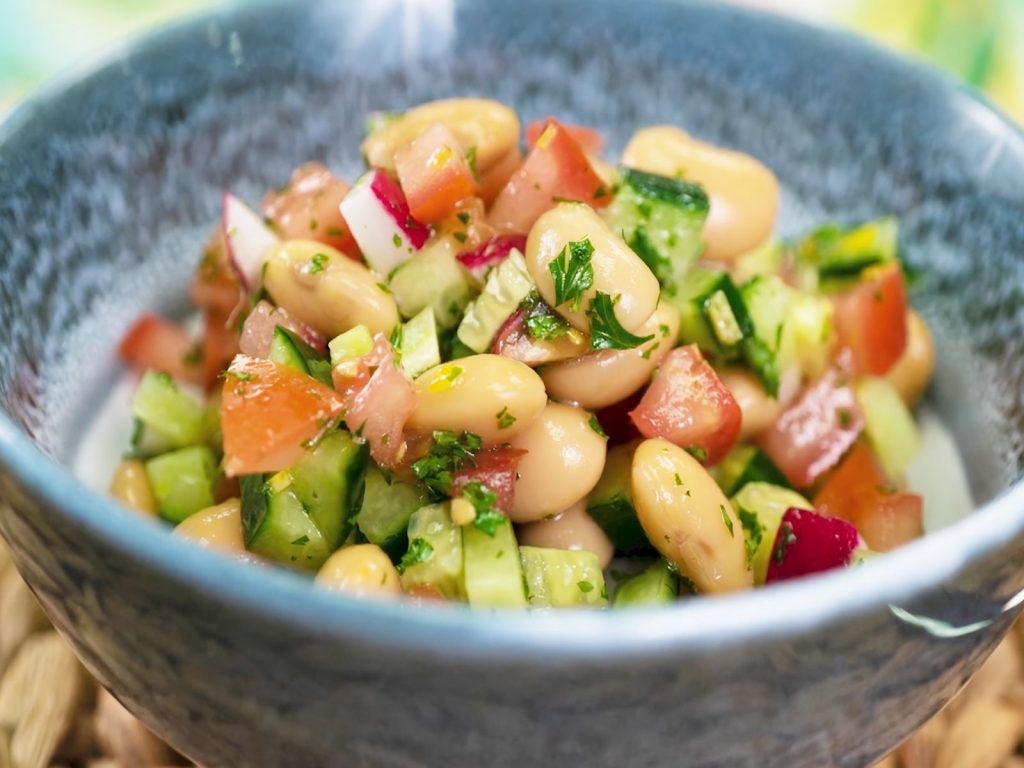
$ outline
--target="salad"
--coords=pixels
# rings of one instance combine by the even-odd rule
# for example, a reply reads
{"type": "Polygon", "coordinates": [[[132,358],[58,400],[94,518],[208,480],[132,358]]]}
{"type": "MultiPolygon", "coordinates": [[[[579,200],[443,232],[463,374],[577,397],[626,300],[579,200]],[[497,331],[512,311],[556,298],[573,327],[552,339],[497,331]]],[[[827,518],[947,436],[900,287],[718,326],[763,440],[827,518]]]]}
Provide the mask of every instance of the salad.
{"type": "Polygon", "coordinates": [[[688,595],[744,590],[861,562],[922,535],[923,497],[904,488],[903,477],[920,441],[911,410],[933,374],[934,354],[928,326],[910,307],[894,218],[845,226],[829,222],[791,241],[773,237],[780,185],[770,170],[751,156],[705,144],[672,126],[644,127],[631,138],[616,166],[601,160],[601,133],[548,118],[522,127],[513,109],[488,99],[450,99],[371,117],[361,149],[369,169],[351,185],[318,163],[307,163],[255,207],[229,193],[190,285],[200,330],[149,314],[139,318],[120,345],[120,354],[140,375],[132,406],[134,429],[130,449],[113,476],[110,492],[125,505],[175,525],[175,534],[234,557],[309,572],[322,587],[365,597],[459,600],[480,608],[602,607],[666,603],[688,595]]]}

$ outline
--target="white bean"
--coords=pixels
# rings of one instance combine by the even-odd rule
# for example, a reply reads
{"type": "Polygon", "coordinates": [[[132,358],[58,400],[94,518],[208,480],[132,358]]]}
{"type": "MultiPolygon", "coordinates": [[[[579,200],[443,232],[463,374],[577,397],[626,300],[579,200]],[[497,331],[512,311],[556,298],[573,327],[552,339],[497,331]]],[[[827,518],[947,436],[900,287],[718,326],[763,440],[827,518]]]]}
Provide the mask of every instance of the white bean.
{"type": "Polygon", "coordinates": [[[344,547],[335,552],[323,565],[318,572],[315,581],[318,586],[330,591],[341,592],[355,597],[396,598],[402,594],[400,575],[388,556],[379,546],[372,544],[360,544],[344,547]]]}
{"type": "Polygon", "coordinates": [[[519,545],[589,551],[597,555],[602,570],[607,567],[614,555],[614,546],[602,529],[587,513],[585,500],[581,500],[552,518],[546,518],[517,527],[517,537],[519,545]]]}

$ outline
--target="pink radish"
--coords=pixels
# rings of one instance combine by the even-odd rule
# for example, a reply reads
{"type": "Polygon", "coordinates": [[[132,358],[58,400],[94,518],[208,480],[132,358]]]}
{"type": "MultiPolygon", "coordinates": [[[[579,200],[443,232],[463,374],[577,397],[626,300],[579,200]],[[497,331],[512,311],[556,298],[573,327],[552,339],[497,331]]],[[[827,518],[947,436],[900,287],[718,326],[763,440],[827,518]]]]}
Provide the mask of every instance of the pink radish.
{"type": "Polygon", "coordinates": [[[766,583],[787,580],[845,566],[849,564],[856,549],[863,544],[856,527],[841,518],[829,517],[813,511],[789,507],[782,517],[767,570],[766,583]]]}
{"type": "Polygon", "coordinates": [[[527,236],[519,234],[510,234],[492,237],[474,249],[457,254],[457,260],[481,282],[490,267],[504,260],[514,248],[524,254],[527,236]]]}
{"type": "Polygon", "coordinates": [[[387,275],[410,258],[412,254],[420,249],[430,236],[429,228],[412,217],[408,204],[400,188],[384,171],[378,169],[370,171],[359,178],[340,204],[340,210],[367,263],[381,275],[387,275]]]}
{"type": "Polygon", "coordinates": [[[262,270],[267,249],[279,242],[279,237],[264,223],[263,218],[231,193],[225,193],[223,197],[222,226],[230,262],[243,286],[251,293],[257,293],[262,282],[262,270]]]}

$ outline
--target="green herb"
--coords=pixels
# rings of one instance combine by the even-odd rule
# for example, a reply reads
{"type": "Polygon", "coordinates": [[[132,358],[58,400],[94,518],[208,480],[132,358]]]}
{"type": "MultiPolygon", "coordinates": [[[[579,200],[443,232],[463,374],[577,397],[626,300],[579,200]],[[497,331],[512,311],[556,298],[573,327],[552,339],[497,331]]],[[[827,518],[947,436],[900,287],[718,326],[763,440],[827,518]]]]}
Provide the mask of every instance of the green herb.
{"type": "Polygon", "coordinates": [[[317,229],[318,225],[317,220],[313,218],[311,218],[309,223],[309,227],[310,231],[314,231],[317,229]]]}
{"type": "MultiPolygon", "coordinates": [[[[176,385],[168,372],[164,371],[158,371],[156,374],[156,378],[160,383],[174,388],[176,385]]],[[[238,375],[234,372],[230,371],[226,371],[225,374],[238,375]]]]}
{"type": "Polygon", "coordinates": [[[679,474],[678,473],[674,473],[674,479],[675,485],[680,487],[683,486],[683,482],[679,474]]]}
{"type": "Polygon", "coordinates": [[[686,448],[685,450],[699,462],[704,462],[707,458],[707,452],[702,446],[694,445],[686,448]]]}
{"type": "Polygon", "coordinates": [[[192,346],[183,358],[183,363],[188,366],[194,366],[199,364],[203,360],[202,347],[198,342],[192,346]]]}
{"type": "Polygon", "coordinates": [[[747,556],[747,563],[749,567],[762,542],[765,530],[764,526],[760,523],[757,514],[741,507],[737,510],[738,517],[744,532],[747,556]]]}
{"type": "Polygon", "coordinates": [[[625,330],[620,323],[614,313],[614,306],[617,300],[605,293],[598,291],[591,303],[587,313],[590,322],[591,336],[591,348],[596,350],[605,349],[629,349],[634,348],[654,338],[653,334],[642,337],[637,336],[625,330]]]}
{"type": "Polygon", "coordinates": [[[479,482],[468,482],[460,488],[460,495],[470,502],[476,511],[476,516],[474,520],[474,525],[489,536],[493,538],[498,527],[506,517],[495,507],[497,498],[495,493],[479,482]]]}
{"type": "Polygon", "coordinates": [[[479,175],[477,167],[477,148],[475,145],[468,148],[465,153],[465,158],[470,171],[472,174],[475,180],[479,181],[479,175]]]}
{"type": "Polygon", "coordinates": [[[516,417],[509,413],[507,406],[504,406],[496,415],[498,427],[500,429],[506,429],[516,422],[516,417]]]}
{"type": "Polygon", "coordinates": [[[836,411],[836,416],[841,427],[849,427],[852,421],[853,416],[849,409],[841,408],[836,411]]]}
{"type": "Polygon", "coordinates": [[[384,293],[391,294],[391,289],[385,282],[379,282],[375,285],[384,293]]]}
{"type": "Polygon", "coordinates": [[[440,376],[437,377],[436,381],[446,381],[449,383],[454,383],[463,372],[462,368],[456,365],[449,365],[440,376]]]}
{"type": "Polygon", "coordinates": [[[658,329],[662,337],[667,337],[670,332],[670,327],[665,324],[659,324],[658,329]]]}
{"type": "Polygon", "coordinates": [[[597,414],[591,414],[587,424],[594,433],[603,438],[609,437],[602,427],[596,415],[597,414]]]}
{"type": "Polygon", "coordinates": [[[735,538],[734,529],[734,525],[732,519],[724,505],[720,505],[720,511],[725,525],[729,532],[731,537],[735,538]]]}
{"type": "Polygon", "coordinates": [[[461,244],[465,243],[468,239],[468,235],[463,232],[453,232],[453,237],[461,244]]]}
{"type": "Polygon", "coordinates": [[[426,455],[412,464],[412,472],[431,492],[436,500],[450,496],[454,473],[466,466],[475,466],[475,454],[481,449],[482,443],[480,436],[467,432],[458,433],[438,430],[433,432],[433,443],[426,455]]]}
{"type": "Polygon", "coordinates": [[[326,265],[329,260],[329,256],[327,254],[318,252],[311,257],[311,265],[309,270],[310,274],[315,274],[323,271],[326,265]]]}
{"type": "Polygon", "coordinates": [[[468,225],[470,218],[470,214],[467,212],[460,212],[456,214],[457,219],[464,225],[468,225]]]}
{"type": "Polygon", "coordinates": [[[534,290],[524,299],[520,306],[526,310],[525,325],[530,336],[535,340],[554,341],[570,332],[571,326],[547,304],[543,301],[534,290]]]}
{"type": "Polygon", "coordinates": [[[599,199],[607,196],[608,192],[603,184],[597,187],[593,195],[594,199],[599,199]]]}
{"type": "Polygon", "coordinates": [[[292,541],[290,545],[297,546],[303,546],[309,543],[309,538],[307,535],[303,535],[298,538],[292,541]]]}
{"type": "Polygon", "coordinates": [[[780,566],[784,559],[789,546],[796,541],[796,537],[793,531],[791,524],[787,522],[783,522],[780,528],[773,556],[774,562],[776,566],[780,566]]]}
{"type": "Polygon", "coordinates": [[[594,590],[593,584],[588,581],[582,580],[577,582],[577,586],[581,592],[585,594],[589,593],[594,590]]]}
{"type": "Polygon", "coordinates": [[[698,590],[696,584],[688,577],[681,574],[678,574],[680,585],[682,589],[694,595],[698,595],[698,590]]]}
{"type": "Polygon", "coordinates": [[[402,240],[401,236],[397,233],[393,234],[392,242],[396,248],[400,248],[402,244],[402,240]]]}
{"type": "Polygon", "coordinates": [[[402,343],[404,330],[403,325],[399,322],[393,329],[389,337],[389,342],[395,350],[400,350],[402,343]]]}
{"type": "Polygon", "coordinates": [[[327,228],[326,235],[330,237],[341,237],[345,234],[342,229],[336,226],[332,226],[327,228]]]}
{"type": "Polygon", "coordinates": [[[560,254],[547,265],[553,278],[555,291],[555,306],[571,302],[572,311],[578,311],[582,303],[584,292],[593,285],[593,271],[591,259],[594,249],[588,238],[580,241],[570,241],[560,254]]]}
{"type": "Polygon", "coordinates": [[[247,372],[241,371],[226,370],[222,375],[224,377],[230,377],[243,382],[247,382],[256,379],[253,375],[247,372]]]}
{"type": "Polygon", "coordinates": [[[432,557],[434,552],[433,546],[426,540],[420,537],[416,537],[410,542],[407,550],[396,567],[400,574],[410,567],[420,563],[428,562],[432,557]]]}

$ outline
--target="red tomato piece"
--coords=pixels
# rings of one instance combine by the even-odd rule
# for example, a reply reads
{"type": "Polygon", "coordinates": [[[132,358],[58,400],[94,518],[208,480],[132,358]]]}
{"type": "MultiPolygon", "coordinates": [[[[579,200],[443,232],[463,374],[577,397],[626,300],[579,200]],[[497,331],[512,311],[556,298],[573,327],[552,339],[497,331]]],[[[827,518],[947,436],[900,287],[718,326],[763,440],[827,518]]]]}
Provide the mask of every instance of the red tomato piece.
{"type": "Polygon", "coordinates": [[[813,498],[815,507],[824,514],[844,519],[852,523],[860,532],[868,546],[875,551],[885,552],[923,535],[923,505],[921,497],[917,494],[898,492],[891,488],[868,447],[858,441],[813,498]]]}
{"type": "Polygon", "coordinates": [[[349,185],[320,163],[310,162],[300,166],[294,171],[288,184],[282,189],[269,193],[263,200],[263,214],[271,220],[276,231],[282,239],[310,239],[325,243],[355,259],[360,259],[360,251],[339,208],[341,201],[349,191],[349,185]]]}
{"type": "Polygon", "coordinates": [[[142,371],[150,368],[166,372],[176,380],[198,383],[201,377],[196,343],[184,329],[176,324],[152,314],[144,314],[135,323],[121,341],[118,349],[121,359],[142,371]]]}
{"type": "Polygon", "coordinates": [[[463,150],[457,139],[447,127],[438,123],[428,127],[407,146],[395,153],[395,165],[400,184],[408,202],[412,216],[418,220],[426,222],[435,222],[450,214],[458,202],[473,195],[476,190],[476,184],[463,150]]]}
{"type": "Polygon", "coordinates": [[[642,436],[631,418],[630,413],[639,405],[642,396],[640,392],[636,392],[622,400],[597,411],[596,416],[602,428],[608,436],[608,447],[630,442],[642,436]]]}
{"type": "Polygon", "coordinates": [[[523,161],[523,157],[518,147],[511,150],[499,159],[490,167],[485,170],[481,170],[478,187],[478,197],[487,204],[492,203],[515,172],[518,171],[523,161]]]}
{"type": "Polygon", "coordinates": [[[495,494],[497,498],[496,505],[499,509],[506,512],[512,508],[514,497],[514,486],[517,467],[520,459],[526,452],[525,450],[502,447],[492,447],[477,454],[475,466],[459,469],[453,479],[453,496],[461,496],[461,490],[464,485],[474,482],[479,483],[495,494]]]}
{"type": "MultiPolygon", "coordinates": [[[[595,129],[578,125],[563,123],[564,127],[586,153],[591,154],[598,154],[603,150],[605,143],[603,135],[595,129]]],[[[554,121],[555,117],[549,117],[545,120],[534,121],[528,124],[526,131],[526,139],[528,147],[532,148],[548,123],[554,121]]]]}
{"type": "Polygon", "coordinates": [[[267,360],[237,355],[229,368],[223,386],[221,409],[221,423],[224,439],[224,469],[228,476],[278,471],[291,466],[301,458],[308,442],[316,438],[343,411],[344,403],[334,391],[306,375],[267,360]]]}
{"type": "Polygon", "coordinates": [[[741,424],[741,411],[736,401],[701,354],[696,345],[691,344],[673,350],[667,355],[637,407],[630,412],[631,419],[641,434],[648,438],[660,437],[691,451],[706,465],[713,465],[724,457],[738,438],[741,424]]]}
{"type": "Polygon", "coordinates": [[[788,580],[845,566],[850,563],[853,553],[861,543],[857,529],[847,521],[822,515],[814,511],[791,508],[784,513],[775,541],[766,576],[766,583],[788,580]]]}
{"type": "Polygon", "coordinates": [[[552,119],[541,133],[520,169],[511,177],[494,202],[490,212],[491,221],[501,230],[513,232],[527,232],[543,213],[552,208],[561,200],[581,201],[597,208],[607,205],[612,197],[592,167],[584,151],[566,128],[552,119]]]}
{"type": "Polygon", "coordinates": [[[237,330],[237,322],[233,319],[234,315],[224,313],[218,310],[210,309],[204,314],[204,333],[202,343],[202,381],[204,388],[208,391],[214,388],[221,374],[229,365],[239,350],[239,336],[237,330]]]}
{"type": "Polygon", "coordinates": [[[844,353],[826,373],[799,396],[760,437],[759,444],[795,487],[807,488],[827,470],[836,465],[856,440],[864,426],[864,418],[850,386],[850,366],[849,353],[844,353]]]}
{"type": "Polygon", "coordinates": [[[892,263],[868,271],[862,281],[845,294],[835,299],[835,323],[840,344],[852,350],[855,371],[859,374],[880,376],[886,374],[902,355],[907,344],[907,328],[906,317],[907,303],[905,283],[900,265],[892,263]]]}

